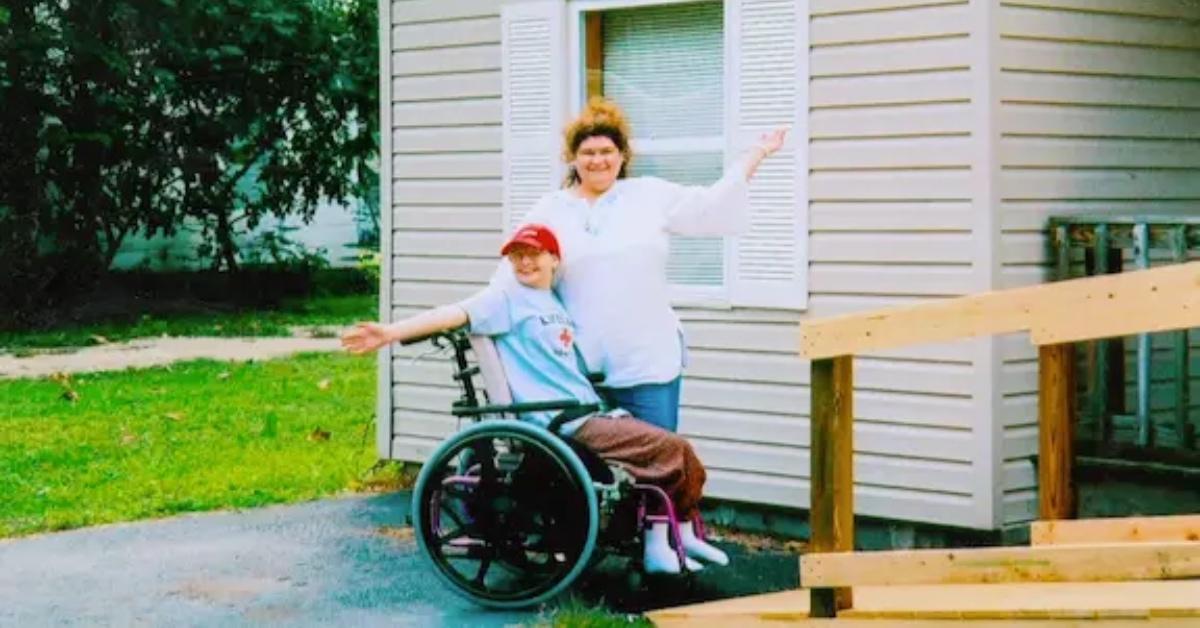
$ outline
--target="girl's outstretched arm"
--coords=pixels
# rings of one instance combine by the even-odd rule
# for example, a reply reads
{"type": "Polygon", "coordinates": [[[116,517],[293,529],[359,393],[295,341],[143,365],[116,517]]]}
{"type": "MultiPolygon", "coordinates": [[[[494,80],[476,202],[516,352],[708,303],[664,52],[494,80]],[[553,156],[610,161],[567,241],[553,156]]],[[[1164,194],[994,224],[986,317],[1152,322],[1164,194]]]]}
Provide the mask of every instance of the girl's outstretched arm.
{"type": "Polygon", "coordinates": [[[359,354],[373,352],[390,343],[419,337],[462,326],[468,322],[468,316],[460,305],[447,305],[438,307],[387,325],[373,322],[359,323],[341,335],[341,346],[352,353],[359,354]]]}

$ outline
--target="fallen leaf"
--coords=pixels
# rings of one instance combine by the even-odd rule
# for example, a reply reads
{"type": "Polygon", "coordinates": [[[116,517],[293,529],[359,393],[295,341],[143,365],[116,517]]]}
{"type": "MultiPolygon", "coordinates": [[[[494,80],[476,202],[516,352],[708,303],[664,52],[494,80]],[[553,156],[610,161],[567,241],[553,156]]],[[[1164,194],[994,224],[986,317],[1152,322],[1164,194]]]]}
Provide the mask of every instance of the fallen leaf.
{"type": "Polygon", "coordinates": [[[308,440],[314,442],[327,441],[331,438],[331,433],[318,427],[313,430],[308,436],[308,440]]]}
{"type": "Polygon", "coordinates": [[[223,371],[217,375],[217,379],[221,380],[225,380],[229,379],[230,375],[231,374],[227,371],[223,371]]]}
{"type": "Polygon", "coordinates": [[[401,527],[383,526],[379,529],[379,533],[384,536],[398,540],[405,541],[412,540],[414,537],[414,532],[412,527],[401,527]]]}
{"type": "Polygon", "coordinates": [[[174,421],[179,421],[184,418],[184,414],[177,412],[164,413],[164,418],[174,421]]]}
{"type": "Polygon", "coordinates": [[[134,444],[139,440],[135,434],[126,431],[122,433],[121,440],[121,444],[128,446],[134,444]]]}
{"type": "Polygon", "coordinates": [[[326,378],[321,380],[317,383],[317,387],[321,390],[325,390],[329,389],[331,382],[329,378],[326,378]]]}
{"type": "Polygon", "coordinates": [[[101,335],[96,334],[89,337],[95,344],[102,345],[110,343],[109,339],[101,335]]]}

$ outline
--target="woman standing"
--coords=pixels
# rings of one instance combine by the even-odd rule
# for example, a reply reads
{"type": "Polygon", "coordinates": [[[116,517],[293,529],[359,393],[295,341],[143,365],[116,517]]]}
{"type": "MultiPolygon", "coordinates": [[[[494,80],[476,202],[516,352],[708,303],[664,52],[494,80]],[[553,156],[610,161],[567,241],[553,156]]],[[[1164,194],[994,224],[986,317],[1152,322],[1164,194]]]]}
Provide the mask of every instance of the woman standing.
{"type": "Polygon", "coordinates": [[[626,178],[632,155],[629,124],[619,106],[602,99],[593,99],[565,131],[564,157],[570,170],[564,189],[543,196],[525,219],[546,224],[558,234],[565,254],[556,290],[578,327],[577,345],[589,371],[605,373],[605,386],[613,404],[671,432],[677,429],[682,369],[685,363],[684,342],[679,319],[670,307],[667,268],[670,235],[703,236],[737,235],[748,219],[748,183],[761,161],[781,148],[787,131],[779,130],[763,136],[757,146],[726,170],[722,178],[711,186],[684,186],[653,177],[626,178]]]}

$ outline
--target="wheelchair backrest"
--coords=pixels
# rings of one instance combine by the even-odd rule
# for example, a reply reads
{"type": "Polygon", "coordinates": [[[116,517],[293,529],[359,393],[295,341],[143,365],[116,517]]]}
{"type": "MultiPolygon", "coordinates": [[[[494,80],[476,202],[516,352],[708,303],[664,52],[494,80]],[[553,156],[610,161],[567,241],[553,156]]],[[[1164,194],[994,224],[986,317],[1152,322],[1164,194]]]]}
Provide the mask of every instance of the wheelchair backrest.
{"type": "Polygon", "coordinates": [[[470,335],[469,341],[482,377],[484,386],[489,402],[494,405],[504,405],[514,403],[504,369],[493,340],[490,336],[476,335],[470,335]]]}

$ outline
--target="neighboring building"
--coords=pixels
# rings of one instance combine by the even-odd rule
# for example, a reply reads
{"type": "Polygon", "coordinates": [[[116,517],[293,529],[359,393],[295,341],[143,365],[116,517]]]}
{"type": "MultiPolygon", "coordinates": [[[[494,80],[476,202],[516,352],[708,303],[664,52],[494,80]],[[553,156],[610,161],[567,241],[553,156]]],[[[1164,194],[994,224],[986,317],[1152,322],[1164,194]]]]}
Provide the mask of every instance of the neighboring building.
{"type": "MultiPolygon", "coordinates": [[[[738,239],[676,241],[671,266],[690,352],[681,425],[710,470],[707,495],[738,501],[805,508],[808,503],[808,364],[797,357],[798,326],[810,318],[1042,282],[1046,279],[1045,223],[1050,215],[1074,211],[1200,210],[1200,2],[1177,0],[739,0],[700,2],[656,0],[382,0],[384,113],[384,249],[391,257],[382,296],[395,317],[462,298],[481,287],[495,267],[502,236],[536,198],[561,182],[560,130],[588,93],[606,93],[628,108],[637,137],[635,170],[689,183],[715,180],[723,161],[767,129],[784,124],[794,127],[788,147],[765,164],[752,187],[752,230],[738,239]]],[[[856,359],[856,513],[884,518],[994,531],[1036,514],[1036,353],[1023,336],[971,340],[874,354],[856,359]]],[[[444,359],[413,359],[407,353],[384,357],[379,450],[386,457],[420,461],[457,426],[448,412],[454,388],[444,359]]]]}
{"type": "MultiPolygon", "coordinates": [[[[372,226],[359,218],[353,207],[324,201],[317,208],[309,224],[296,217],[280,220],[274,217],[265,218],[251,233],[237,235],[236,239],[244,258],[266,233],[280,235],[294,243],[293,248],[301,248],[314,254],[321,254],[332,267],[354,267],[357,263],[361,249],[358,245],[370,236],[372,226]]],[[[198,258],[197,247],[203,241],[199,224],[186,222],[172,237],[159,235],[151,238],[136,235],[126,238],[112,264],[113,269],[125,270],[143,268],[158,270],[195,269],[211,266],[211,260],[198,258]]]]}

